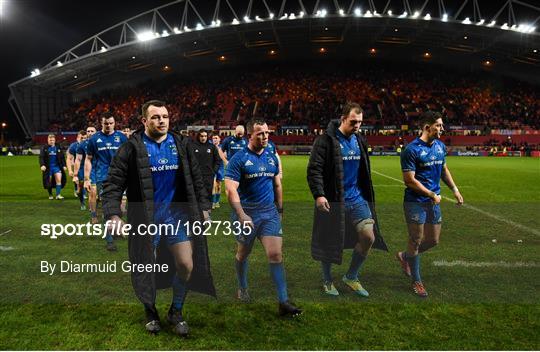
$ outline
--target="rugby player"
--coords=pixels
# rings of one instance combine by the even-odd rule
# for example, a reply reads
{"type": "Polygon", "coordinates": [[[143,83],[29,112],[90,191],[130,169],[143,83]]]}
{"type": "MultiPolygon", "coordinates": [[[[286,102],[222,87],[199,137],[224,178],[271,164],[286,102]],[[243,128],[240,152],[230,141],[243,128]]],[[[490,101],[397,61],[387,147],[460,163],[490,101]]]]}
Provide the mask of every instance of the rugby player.
{"type": "Polygon", "coordinates": [[[164,102],[152,99],[142,106],[142,121],[145,130],[135,132],[126,144],[121,146],[111,164],[103,195],[103,205],[105,217],[114,222],[118,230],[123,224],[121,206],[122,193],[127,189],[128,201],[128,222],[135,231],[142,225],[155,224],[171,224],[172,230],[159,233],[153,237],[146,233],[132,232],[129,237],[129,256],[131,264],[141,264],[170,263],[172,270],[165,276],[152,272],[132,272],[132,283],[137,296],[144,306],[146,315],[145,329],[153,334],[161,331],[161,323],[155,303],[156,297],[156,288],[173,287],[173,296],[167,319],[176,334],[186,336],[189,332],[188,325],[183,316],[183,307],[188,288],[207,294],[215,295],[207,251],[206,237],[189,234],[185,225],[191,221],[200,223],[208,217],[208,213],[200,210],[210,207],[204,187],[201,174],[194,154],[187,138],[169,131],[169,114],[164,102]]]}
{"type": "MultiPolygon", "coordinates": [[[[127,139],[125,135],[119,131],[115,131],[115,118],[112,113],[106,112],[101,116],[102,130],[93,135],[89,140],[86,153],[86,157],[84,167],[84,186],[89,192],[92,188],[91,183],[90,176],[93,166],[92,160],[95,160],[95,166],[96,186],[97,196],[100,197],[103,191],[103,184],[107,178],[109,166],[114,156],[119,148],[127,139]]],[[[109,251],[116,251],[117,247],[114,243],[113,236],[109,233],[106,238],[107,243],[106,248],[109,251]]],[[[91,217],[97,217],[96,212],[91,217]]]]}
{"type": "MultiPolygon", "coordinates": [[[[84,194],[80,194],[81,190],[85,192],[87,191],[84,185],[84,168],[89,140],[96,132],[96,128],[92,126],[88,126],[86,129],[86,140],[80,143],[77,149],[74,168],[74,182],[79,183],[79,198],[81,202],[81,210],[85,210],[87,208],[84,204],[84,194]]],[[[97,196],[95,176],[95,167],[93,167],[89,177],[91,185],[88,198],[88,205],[91,216],[91,223],[97,223],[96,205],[97,201],[97,196]]]]}
{"type": "Polygon", "coordinates": [[[50,200],[54,199],[52,192],[53,183],[54,183],[56,194],[56,199],[61,200],[65,198],[61,195],[61,191],[65,184],[66,180],[65,170],[67,170],[65,162],[65,157],[62,148],[56,145],[56,139],[54,134],[48,134],[48,144],[42,147],[40,151],[39,161],[42,174],[43,187],[48,190],[49,198],[50,200]]]}
{"type": "Polygon", "coordinates": [[[341,279],[355,294],[367,298],[370,294],[362,285],[358,277],[362,265],[365,261],[372,246],[377,241],[375,247],[387,250],[380,233],[375,211],[375,199],[371,177],[370,162],[365,139],[358,133],[363,120],[363,112],[359,104],[351,102],[344,105],[340,120],[331,121],[325,133],[315,140],[307,169],[307,178],[309,186],[316,203],[312,237],[312,257],[321,262],[324,293],[333,296],[338,296],[339,292],[334,285],[331,270],[332,263],[341,264],[343,248],[353,248],[349,269],[341,279]]]}
{"type": "Polygon", "coordinates": [[[212,196],[212,209],[220,208],[221,184],[224,180],[225,166],[227,162],[227,158],[222,150],[221,138],[217,132],[212,136],[212,142],[217,149],[220,157],[219,167],[217,173],[216,171],[214,185],[212,196]]]}
{"type": "Polygon", "coordinates": [[[82,130],[77,133],[76,142],[73,142],[68,148],[67,160],[66,162],[68,171],[68,175],[72,178],[74,187],[74,193],[75,197],[78,197],[79,190],[78,188],[79,184],[73,179],[76,174],[74,172],[74,160],[75,162],[77,148],[83,139],[83,134],[86,139],[86,131],[82,130]]]}
{"type": "Polygon", "coordinates": [[[261,119],[255,119],[248,122],[249,144],[244,150],[236,152],[229,162],[225,175],[225,184],[230,205],[233,209],[232,215],[233,227],[235,223],[240,225],[241,232],[236,236],[237,244],[235,267],[236,267],[238,284],[237,298],[243,302],[250,302],[247,280],[248,258],[254,243],[255,238],[259,238],[265,250],[269,263],[271,275],[276,287],[279,304],[279,314],[283,316],[295,316],[301,314],[302,310],[289,301],[282,252],[281,221],[283,210],[282,188],[278,160],[275,155],[267,150],[269,132],[266,122],[261,119]]]}
{"type": "Polygon", "coordinates": [[[463,198],[453,179],[445,161],[446,147],[440,138],[444,130],[442,117],[440,113],[428,111],[420,117],[421,135],[407,145],[401,156],[401,167],[406,188],[404,194],[404,212],[409,238],[406,250],[395,254],[405,275],[411,278],[413,293],[423,298],[428,296],[420,275],[420,254],[437,245],[440,237],[442,218],[440,206],[440,180],[442,179],[452,191],[458,205],[463,204],[463,198]]]}

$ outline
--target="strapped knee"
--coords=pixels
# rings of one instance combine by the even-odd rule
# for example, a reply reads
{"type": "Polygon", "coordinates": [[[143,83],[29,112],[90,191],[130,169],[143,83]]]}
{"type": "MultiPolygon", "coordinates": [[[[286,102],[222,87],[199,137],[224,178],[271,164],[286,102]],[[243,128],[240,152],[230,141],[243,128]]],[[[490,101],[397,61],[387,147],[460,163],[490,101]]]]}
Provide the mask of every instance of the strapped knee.
{"type": "Polygon", "coordinates": [[[370,219],[365,219],[360,221],[356,223],[355,228],[357,232],[362,232],[368,230],[373,231],[373,227],[375,223],[375,222],[373,219],[369,218],[370,219]]]}

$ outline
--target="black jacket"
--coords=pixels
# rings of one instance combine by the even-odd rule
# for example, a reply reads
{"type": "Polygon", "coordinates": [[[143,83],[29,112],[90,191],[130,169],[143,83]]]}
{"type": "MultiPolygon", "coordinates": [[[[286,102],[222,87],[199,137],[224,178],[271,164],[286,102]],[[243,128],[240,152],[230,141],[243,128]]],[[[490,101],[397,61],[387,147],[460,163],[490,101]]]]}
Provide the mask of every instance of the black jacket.
{"type": "MultiPolygon", "coordinates": [[[[135,234],[138,224],[148,224],[152,222],[153,216],[153,193],[154,189],[147,150],[142,139],[142,131],[136,131],[129,140],[120,147],[110,166],[102,197],[104,215],[107,220],[114,215],[121,216],[122,212],[120,207],[123,190],[127,190],[128,206],[128,223],[132,225],[132,232],[129,237],[129,257],[132,264],[144,264],[165,263],[169,264],[169,271],[165,273],[143,273],[135,272],[131,274],[132,282],[136,295],[143,304],[151,305],[155,303],[156,289],[170,287],[175,270],[174,259],[167,248],[166,241],[161,241],[154,257],[152,241],[152,236],[135,234]]],[[[191,222],[203,220],[202,209],[209,207],[198,164],[192,151],[188,146],[189,140],[185,137],[173,133],[181,166],[177,183],[177,193],[183,196],[179,201],[186,205],[189,212],[189,218],[191,222]]],[[[215,289],[210,269],[206,236],[193,236],[193,270],[188,286],[192,290],[215,296],[215,289]]]]}
{"type": "MultiPolygon", "coordinates": [[[[50,172],[49,165],[49,154],[48,149],[49,145],[48,144],[41,147],[40,151],[39,160],[40,167],[45,165],[46,169],[42,174],[42,178],[43,188],[47,189],[52,186],[55,186],[50,184],[51,180],[49,173],[50,172]]],[[[65,155],[63,150],[60,146],[56,145],[57,147],[57,157],[58,165],[60,168],[62,174],[62,178],[61,183],[63,189],[66,183],[66,174],[63,167],[66,167],[66,162],[65,155]]]]}
{"type": "MultiPolygon", "coordinates": [[[[314,199],[325,196],[330,204],[330,213],[319,211],[315,206],[311,248],[312,257],[316,260],[338,264],[342,263],[342,253],[344,248],[353,248],[357,242],[357,236],[353,226],[345,221],[344,193],[343,180],[343,167],[340,144],[336,136],[336,131],[339,126],[339,119],[330,122],[325,133],[317,138],[314,143],[307,170],[307,180],[314,199]]],[[[363,197],[369,204],[375,224],[374,228],[375,236],[374,248],[387,250],[387,247],[381,235],[375,209],[375,197],[372,183],[369,157],[365,140],[361,135],[357,134],[357,138],[362,155],[358,178],[358,183],[363,197]]]]}
{"type": "MultiPolygon", "coordinates": [[[[216,146],[210,143],[201,143],[197,140],[190,142],[190,146],[198,162],[201,172],[205,189],[208,196],[209,201],[211,200],[213,189],[215,175],[219,168],[219,163],[221,160],[216,146]]],[[[210,208],[207,208],[203,210],[210,210],[210,208]]]]}

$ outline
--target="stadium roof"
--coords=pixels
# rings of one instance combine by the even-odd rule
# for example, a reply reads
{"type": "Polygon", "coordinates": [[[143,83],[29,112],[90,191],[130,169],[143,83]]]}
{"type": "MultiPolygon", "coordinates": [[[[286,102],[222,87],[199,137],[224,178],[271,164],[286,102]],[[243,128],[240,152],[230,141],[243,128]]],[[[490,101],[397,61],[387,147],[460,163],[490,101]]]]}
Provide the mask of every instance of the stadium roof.
{"type": "Polygon", "coordinates": [[[99,91],[175,72],[181,73],[276,60],[290,61],[320,57],[356,59],[375,58],[403,61],[427,61],[460,68],[464,70],[484,69],[540,84],[540,35],[536,27],[540,20],[540,8],[524,1],[508,0],[495,7],[495,1],[469,0],[398,0],[337,1],[319,1],[285,0],[279,1],[253,0],[237,5],[228,0],[204,1],[178,0],[145,12],[117,24],[87,39],[59,56],[43,67],[32,71],[31,75],[11,84],[10,103],[28,137],[46,127],[49,117],[55,116],[73,101],[99,91]]]}

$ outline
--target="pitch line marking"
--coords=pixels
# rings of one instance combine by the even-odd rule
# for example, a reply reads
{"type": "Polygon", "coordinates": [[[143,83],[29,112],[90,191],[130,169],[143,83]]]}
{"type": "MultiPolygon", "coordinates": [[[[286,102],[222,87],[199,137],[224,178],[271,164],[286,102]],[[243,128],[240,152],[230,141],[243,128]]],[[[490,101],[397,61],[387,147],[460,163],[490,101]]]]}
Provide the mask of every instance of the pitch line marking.
{"type": "Polygon", "coordinates": [[[0,236],[2,236],[6,234],[11,232],[13,230],[9,229],[11,230],[8,230],[2,233],[0,233],[0,236]]]}
{"type": "Polygon", "coordinates": [[[14,247],[12,247],[0,246],[0,251],[9,251],[14,249],[14,247]]]}
{"type": "Polygon", "coordinates": [[[503,261],[495,262],[481,262],[458,260],[449,261],[443,260],[433,261],[432,264],[439,267],[453,267],[457,266],[468,267],[492,267],[515,268],[533,268],[540,267],[540,263],[532,262],[507,262],[503,261]]]}
{"type": "MultiPolygon", "coordinates": [[[[540,231],[515,222],[494,214],[490,213],[486,211],[468,204],[464,203],[462,206],[465,208],[475,211],[493,219],[497,220],[520,229],[538,236],[540,236],[540,231]]],[[[374,170],[371,171],[376,174],[398,182],[404,184],[402,180],[384,174],[374,170]]],[[[454,199],[441,195],[442,199],[453,202],[454,199]]]]}

